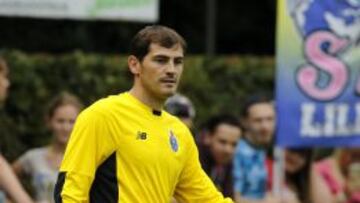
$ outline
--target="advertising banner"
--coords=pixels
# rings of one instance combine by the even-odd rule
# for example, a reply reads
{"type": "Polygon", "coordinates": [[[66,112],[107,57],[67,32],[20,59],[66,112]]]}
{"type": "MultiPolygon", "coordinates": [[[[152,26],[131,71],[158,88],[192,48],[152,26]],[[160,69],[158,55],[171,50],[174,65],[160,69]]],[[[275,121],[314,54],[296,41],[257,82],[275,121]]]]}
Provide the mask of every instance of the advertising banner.
{"type": "Polygon", "coordinates": [[[34,17],[41,18],[51,18],[60,19],[64,18],[75,19],[94,19],[117,20],[149,22],[154,22],[158,20],[159,11],[158,10],[159,4],[158,0],[0,0],[0,15],[9,16],[34,17]]]}
{"type": "Polygon", "coordinates": [[[278,5],[276,59],[277,72],[276,97],[277,119],[278,126],[277,133],[277,145],[285,147],[309,147],[313,146],[342,147],[360,146],[360,0],[279,0],[278,5]]]}

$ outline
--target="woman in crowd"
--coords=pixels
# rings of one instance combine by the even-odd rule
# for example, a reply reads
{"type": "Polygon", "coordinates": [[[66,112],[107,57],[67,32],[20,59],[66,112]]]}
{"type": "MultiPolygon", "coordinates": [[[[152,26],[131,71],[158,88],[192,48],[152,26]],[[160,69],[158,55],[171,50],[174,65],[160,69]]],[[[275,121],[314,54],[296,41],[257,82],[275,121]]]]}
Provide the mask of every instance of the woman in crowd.
{"type": "Polygon", "coordinates": [[[331,199],[327,202],[332,203],[360,203],[360,149],[337,149],[333,155],[316,163],[316,171],[320,176],[326,183],[325,192],[331,196],[331,199]]]}
{"type": "Polygon", "coordinates": [[[328,203],[330,196],[324,191],[325,183],[316,173],[313,163],[312,158],[313,160],[312,150],[308,149],[287,149],[285,152],[285,186],[282,193],[282,203],[328,203]]]}
{"type": "Polygon", "coordinates": [[[35,200],[39,203],[49,203],[53,202],[53,191],[57,178],[58,170],[62,160],[65,148],[67,143],[75,121],[83,106],[77,97],[66,92],[60,94],[51,101],[46,114],[46,123],[53,136],[50,144],[40,148],[36,148],[28,151],[13,163],[13,168],[16,174],[20,176],[22,175],[26,175],[30,176],[35,200]]]}
{"type": "MultiPolygon", "coordinates": [[[[6,159],[5,159],[0,152],[0,202],[5,202],[8,196],[14,203],[33,203],[29,196],[22,187],[13,171],[12,171],[10,166],[6,159]]],[[[5,101],[8,94],[8,89],[10,85],[10,82],[8,77],[9,71],[6,61],[0,55],[0,110],[2,107],[2,105],[5,101]]],[[[1,133],[1,128],[0,131],[1,133]]]]}

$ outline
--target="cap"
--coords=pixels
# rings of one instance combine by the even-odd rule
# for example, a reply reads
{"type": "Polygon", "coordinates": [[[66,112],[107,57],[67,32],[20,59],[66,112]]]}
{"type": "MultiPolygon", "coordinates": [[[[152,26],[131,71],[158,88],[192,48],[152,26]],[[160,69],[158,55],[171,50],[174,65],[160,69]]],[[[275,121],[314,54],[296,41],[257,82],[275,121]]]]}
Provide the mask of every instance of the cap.
{"type": "Polygon", "coordinates": [[[178,117],[185,118],[194,118],[195,116],[195,111],[194,107],[192,103],[186,96],[179,94],[175,94],[175,95],[169,98],[168,99],[165,103],[165,110],[169,112],[171,114],[178,117]]]}

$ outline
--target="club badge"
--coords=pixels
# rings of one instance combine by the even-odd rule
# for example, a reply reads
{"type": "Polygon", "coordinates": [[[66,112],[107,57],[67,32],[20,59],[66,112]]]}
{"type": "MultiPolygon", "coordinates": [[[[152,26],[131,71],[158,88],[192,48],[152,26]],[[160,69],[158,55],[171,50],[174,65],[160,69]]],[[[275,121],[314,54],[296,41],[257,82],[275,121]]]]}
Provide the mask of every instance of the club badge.
{"type": "Polygon", "coordinates": [[[179,145],[178,147],[178,142],[173,132],[172,131],[171,129],[169,132],[169,134],[170,144],[173,151],[176,152],[178,151],[179,145]]]}

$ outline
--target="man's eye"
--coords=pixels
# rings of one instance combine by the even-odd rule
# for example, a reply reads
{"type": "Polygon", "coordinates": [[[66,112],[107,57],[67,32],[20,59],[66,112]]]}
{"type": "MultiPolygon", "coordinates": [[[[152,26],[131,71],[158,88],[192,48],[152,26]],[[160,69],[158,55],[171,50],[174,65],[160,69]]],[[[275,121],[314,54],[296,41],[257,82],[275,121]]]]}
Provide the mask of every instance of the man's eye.
{"type": "Polygon", "coordinates": [[[174,63],[177,65],[183,64],[183,60],[181,59],[177,59],[179,60],[175,60],[174,63]]]}
{"type": "Polygon", "coordinates": [[[166,59],[158,58],[154,60],[158,63],[161,63],[162,64],[167,62],[166,59]]]}

